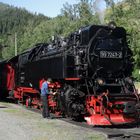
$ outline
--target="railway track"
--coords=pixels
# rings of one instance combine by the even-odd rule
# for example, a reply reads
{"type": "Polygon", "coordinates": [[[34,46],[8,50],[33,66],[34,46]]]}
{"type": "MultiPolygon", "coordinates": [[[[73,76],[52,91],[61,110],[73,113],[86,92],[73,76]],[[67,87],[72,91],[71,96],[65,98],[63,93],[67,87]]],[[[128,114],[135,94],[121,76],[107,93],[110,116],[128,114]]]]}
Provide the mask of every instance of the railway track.
{"type": "MultiPolygon", "coordinates": [[[[97,131],[103,133],[106,137],[107,139],[112,140],[140,140],[140,123],[136,124],[129,125],[115,126],[104,126],[96,127],[85,124],[87,123],[83,121],[78,122],[73,120],[70,118],[64,118],[57,116],[56,116],[53,114],[51,114],[53,118],[58,119],[60,119],[66,122],[76,125],[97,131]]],[[[26,108],[25,106],[21,105],[19,106],[22,106],[28,110],[38,113],[41,113],[41,111],[37,109],[31,108],[26,108]]]]}
{"type": "Polygon", "coordinates": [[[106,135],[107,140],[108,139],[121,140],[140,140],[140,129],[139,127],[135,125],[131,126],[124,126],[112,127],[114,126],[110,127],[105,126],[103,127],[96,127],[87,125],[86,122],[76,122],[72,120],[66,119],[61,119],[63,120],[70,123],[83,127],[84,127],[97,131],[101,132],[106,135]]]}

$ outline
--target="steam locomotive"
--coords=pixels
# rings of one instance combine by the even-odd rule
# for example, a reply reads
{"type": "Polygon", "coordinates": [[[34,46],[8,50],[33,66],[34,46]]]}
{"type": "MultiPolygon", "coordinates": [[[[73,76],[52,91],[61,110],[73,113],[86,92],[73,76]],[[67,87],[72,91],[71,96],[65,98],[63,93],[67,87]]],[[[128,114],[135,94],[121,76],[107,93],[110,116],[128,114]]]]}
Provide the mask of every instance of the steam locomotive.
{"type": "Polygon", "coordinates": [[[67,38],[57,37],[49,43],[44,43],[36,44],[33,48],[28,50],[23,53],[8,60],[0,63],[0,87],[1,91],[4,90],[1,94],[7,96],[8,94],[14,98],[15,100],[24,104],[28,107],[32,107],[41,108],[40,89],[43,78],[47,76],[53,80],[49,86],[49,103],[50,111],[58,115],[68,116],[75,119],[83,118],[91,125],[114,125],[132,123],[139,121],[139,96],[133,82],[131,75],[133,68],[133,62],[132,53],[127,44],[126,32],[123,27],[97,25],[91,25],[79,29],[71,34],[67,38]]]}

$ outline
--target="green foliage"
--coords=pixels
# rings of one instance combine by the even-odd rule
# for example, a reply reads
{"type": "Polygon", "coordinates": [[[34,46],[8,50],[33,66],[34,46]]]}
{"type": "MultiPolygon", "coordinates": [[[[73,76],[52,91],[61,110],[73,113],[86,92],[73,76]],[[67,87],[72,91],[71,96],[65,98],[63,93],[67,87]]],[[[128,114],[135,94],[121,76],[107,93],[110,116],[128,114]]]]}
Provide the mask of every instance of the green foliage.
{"type": "MultiPolygon", "coordinates": [[[[140,80],[140,77],[138,72],[140,69],[140,28],[139,30],[140,22],[140,14],[139,16],[140,8],[140,1],[138,0],[122,0],[121,2],[116,4],[117,5],[109,5],[111,8],[108,9],[108,12],[106,16],[106,21],[114,20],[117,24],[118,26],[122,26],[126,29],[128,34],[129,34],[128,38],[129,42],[129,45],[133,52],[135,63],[135,68],[133,74],[134,77],[140,80]]],[[[111,1],[113,1],[113,0],[109,0],[111,1]]]]}
{"type": "MultiPolygon", "coordinates": [[[[49,18],[42,15],[41,14],[37,15],[30,13],[27,10],[10,6],[2,3],[0,3],[0,44],[2,44],[1,46],[7,46],[9,47],[3,48],[2,56],[1,57],[5,58],[9,58],[13,56],[14,56],[14,36],[15,32],[17,33],[18,45],[19,49],[18,47],[19,54],[21,51],[19,50],[25,50],[19,47],[22,46],[26,46],[25,48],[27,49],[28,47],[26,43],[24,44],[23,40],[22,39],[27,33],[31,35],[32,30],[42,22],[45,21],[49,20],[49,18]]],[[[33,41],[31,38],[33,37],[31,37],[29,38],[33,41]]],[[[25,42],[27,42],[26,40],[25,42]]]]}
{"type": "Polygon", "coordinates": [[[135,81],[140,81],[140,69],[135,68],[133,72],[133,77],[137,80],[135,81]]]}

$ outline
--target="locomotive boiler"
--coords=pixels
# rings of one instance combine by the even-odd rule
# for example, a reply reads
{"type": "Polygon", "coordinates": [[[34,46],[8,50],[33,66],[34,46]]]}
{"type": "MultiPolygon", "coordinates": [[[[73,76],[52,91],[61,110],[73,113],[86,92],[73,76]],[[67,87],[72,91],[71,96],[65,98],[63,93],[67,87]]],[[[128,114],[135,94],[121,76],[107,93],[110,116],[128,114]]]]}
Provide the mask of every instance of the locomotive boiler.
{"type": "Polygon", "coordinates": [[[50,109],[51,111],[62,115],[71,117],[76,119],[83,118],[91,125],[113,125],[131,123],[139,121],[139,112],[138,108],[139,102],[139,96],[132,81],[131,75],[133,68],[133,64],[132,53],[127,44],[126,32],[123,27],[94,25],[90,25],[79,29],[71,34],[66,38],[58,37],[49,43],[44,43],[36,44],[33,48],[7,61],[12,65],[15,72],[14,76],[15,80],[14,93],[13,92],[14,98],[18,99],[27,105],[40,105],[39,90],[41,80],[45,77],[51,78],[53,82],[49,85],[50,93],[55,93],[50,96],[49,101],[50,109]]]}

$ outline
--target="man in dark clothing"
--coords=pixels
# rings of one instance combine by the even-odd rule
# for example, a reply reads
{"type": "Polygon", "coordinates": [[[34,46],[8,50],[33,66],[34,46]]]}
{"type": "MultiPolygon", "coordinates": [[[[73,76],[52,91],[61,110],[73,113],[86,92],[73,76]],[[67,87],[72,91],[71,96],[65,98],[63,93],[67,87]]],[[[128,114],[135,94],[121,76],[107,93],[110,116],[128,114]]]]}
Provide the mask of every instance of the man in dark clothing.
{"type": "Polygon", "coordinates": [[[45,78],[44,77],[44,82],[42,83],[41,90],[41,96],[43,108],[42,109],[42,114],[43,118],[47,118],[45,117],[49,118],[50,116],[49,110],[48,99],[49,92],[48,85],[50,82],[50,81],[45,78]]]}

